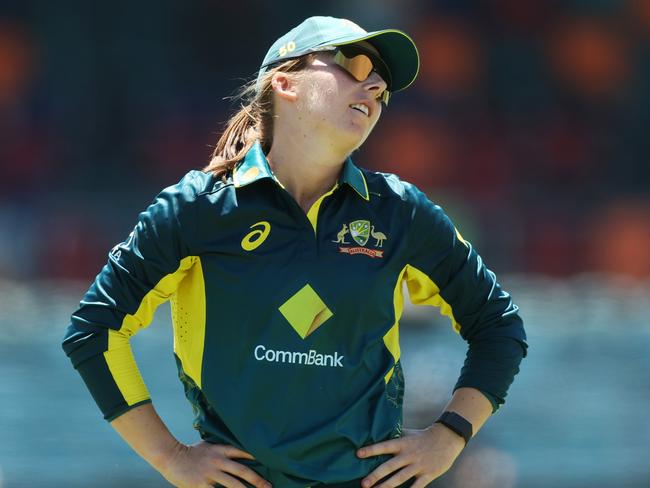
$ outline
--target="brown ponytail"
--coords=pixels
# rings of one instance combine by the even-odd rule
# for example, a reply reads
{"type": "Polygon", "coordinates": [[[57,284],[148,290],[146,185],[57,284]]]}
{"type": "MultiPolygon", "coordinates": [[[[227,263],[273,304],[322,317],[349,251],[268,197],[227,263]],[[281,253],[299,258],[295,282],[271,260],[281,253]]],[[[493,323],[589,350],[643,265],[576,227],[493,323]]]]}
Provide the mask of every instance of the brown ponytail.
{"type": "Polygon", "coordinates": [[[260,91],[256,89],[256,79],[243,86],[234,99],[242,101],[241,109],[231,117],[227,123],[224,131],[216,144],[209,164],[203,168],[203,172],[212,172],[215,176],[224,178],[245,155],[258,139],[265,154],[269,152],[272,143],[274,110],[273,103],[273,90],[271,84],[273,74],[278,71],[290,72],[299,70],[305,67],[308,56],[290,60],[265,72],[260,82],[260,91]]]}

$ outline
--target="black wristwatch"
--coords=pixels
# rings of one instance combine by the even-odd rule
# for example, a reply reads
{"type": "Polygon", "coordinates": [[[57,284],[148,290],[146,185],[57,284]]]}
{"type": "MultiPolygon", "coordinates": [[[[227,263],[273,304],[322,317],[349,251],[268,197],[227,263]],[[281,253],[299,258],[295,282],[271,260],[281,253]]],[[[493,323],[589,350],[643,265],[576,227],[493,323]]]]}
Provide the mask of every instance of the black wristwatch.
{"type": "Polygon", "coordinates": [[[437,423],[441,423],[457,434],[465,439],[465,443],[467,444],[473,435],[473,428],[470,422],[460,415],[454,412],[446,411],[434,422],[437,423]]]}

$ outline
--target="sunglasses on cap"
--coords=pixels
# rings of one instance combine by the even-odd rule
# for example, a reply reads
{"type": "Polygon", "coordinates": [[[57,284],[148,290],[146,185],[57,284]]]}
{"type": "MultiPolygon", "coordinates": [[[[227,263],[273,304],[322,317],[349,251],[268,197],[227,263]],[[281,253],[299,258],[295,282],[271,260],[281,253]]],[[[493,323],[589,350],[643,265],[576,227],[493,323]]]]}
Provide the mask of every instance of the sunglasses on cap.
{"type": "MultiPolygon", "coordinates": [[[[348,45],[338,46],[334,51],[334,63],[341,67],[357,81],[365,81],[370,76],[372,72],[376,72],[386,83],[389,89],[391,85],[391,76],[387,66],[383,60],[375,53],[358,45],[348,45]]],[[[387,105],[390,98],[390,93],[387,88],[380,94],[379,98],[381,102],[387,105]]]]}

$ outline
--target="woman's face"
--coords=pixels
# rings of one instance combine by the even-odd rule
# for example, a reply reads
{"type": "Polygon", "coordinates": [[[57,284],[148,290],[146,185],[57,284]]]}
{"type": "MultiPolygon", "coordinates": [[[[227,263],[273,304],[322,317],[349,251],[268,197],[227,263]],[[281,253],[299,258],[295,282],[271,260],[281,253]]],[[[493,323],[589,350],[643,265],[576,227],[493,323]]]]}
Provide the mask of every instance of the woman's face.
{"type": "Polygon", "coordinates": [[[333,61],[334,53],[323,52],[315,55],[307,69],[302,72],[298,84],[298,115],[314,130],[330,138],[332,144],[351,148],[350,152],[360,146],[368,136],[377,122],[382,110],[382,104],[377,98],[386,88],[386,82],[374,71],[365,81],[358,81],[333,61]]]}

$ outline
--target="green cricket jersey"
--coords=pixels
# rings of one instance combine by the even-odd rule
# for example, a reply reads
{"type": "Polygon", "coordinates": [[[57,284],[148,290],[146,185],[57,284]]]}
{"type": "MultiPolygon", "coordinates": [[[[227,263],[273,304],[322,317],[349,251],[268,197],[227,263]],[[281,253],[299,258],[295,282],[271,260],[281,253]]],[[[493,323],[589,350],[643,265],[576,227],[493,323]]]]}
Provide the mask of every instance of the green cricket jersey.
{"type": "Polygon", "coordinates": [[[192,170],[179,183],[162,191],[143,213],[130,236],[110,252],[109,259],[73,315],[62,346],[109,421],[150,399],[130,349],[129,338],[151,322],[156,306],[171,299],[175,355],[186,394],[195,409],[197,429],[205,440],[233,445],[253,454],[257,462],[246,462],[276,486],[293,488],[358,479],[369,473],[386,458],[359,460],[355,454],[358,447],[401,435],[403,379],[400,363],[399,324],[403,308],[403,282],[413,304],[438,306],[469,345],[467,358],[456,387],[474,387],[484,392],[496,408],[502,403],[526,350],[525,335],[517,309],[468,242],[462,238],[443,211],[416,188],[392,175],[360,170],[348,158],[337,184],[305,213],[274,176],[258,143],[225,182],[209,174],[192,170]]]}

